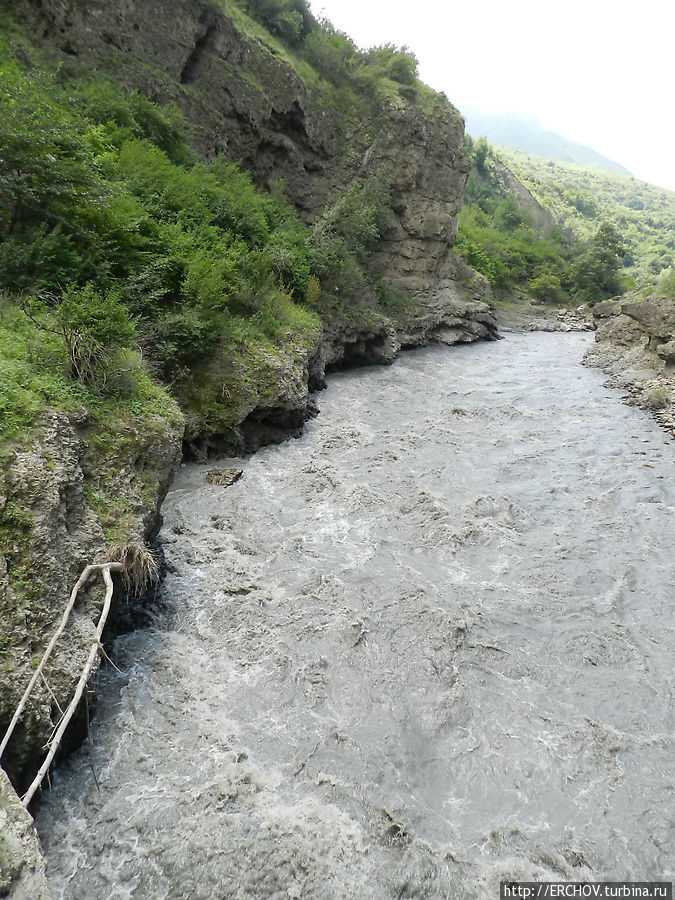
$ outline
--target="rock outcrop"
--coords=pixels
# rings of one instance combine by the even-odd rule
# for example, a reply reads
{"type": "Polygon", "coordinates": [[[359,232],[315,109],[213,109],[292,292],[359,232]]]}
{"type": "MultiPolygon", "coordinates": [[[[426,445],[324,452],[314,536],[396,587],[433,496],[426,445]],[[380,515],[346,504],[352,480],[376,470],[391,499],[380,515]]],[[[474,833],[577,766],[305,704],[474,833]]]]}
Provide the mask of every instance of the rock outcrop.
{"type": "Polygon", "coordinates": [[[675,436],[675,298],[661,295],[656,287],[651,292],[644,290],[595,304],[593,310],[596,326],[596,344],[586,353],[585,364],[602,368],[610,377],[610,382],[628,391],[630,401],[650,411],[660,424],[675,436]]]}
{"type": "Polygon", "coordinates": [[[399,351],[433,343],[448,345],[498,338],[494,309],[487,301],[489,295],[487,283],[460,260],[449,254],[443,266],[444,277],[427,291],[420,291],[401,309],[389,316],[377,312],[369,319],[362,308],[354,319],[336,315],[327,319],[309,342],[291,334],[281,351],[267,354],[263,359],[241,356],[226,348],[199,366],[192,381],[182,392],[182,405],[188,414],[184,450],[190,458],[204,459],[217,452],[233,455],[253,452],[261,446],[299,435],[305,422],[317,413],[311,393],[325,387],[325,374],[346,367],[392,363],[399,351]],[[250,373],[263,369],[264,378],[250,379],[250,373]]]}
{"type": "Polygon", "coordinates": [[[45,873],[45,864],[36,832],[30,815],[19,803],[5,772],[0,768],[0,897],[12,896],[12,900],[52,900],[53,896],[48,884],[45,873]]]}
{"type": "MultiPolygon", "coordinates": [[[[0,499],[0,526],[3,538],[0,559],[0,613],[2,649],[0,667],[0,724],[8,723],[38,660],[54,631],[74,583],[87,563],[98,561],[114,544],[151,541],[159,522],[159,507],[168,488],[181,450],[182,418],[176,409],[174,419],[150,415],[98,427],[85,415],[70,417],[52,412],[45,415],[30,445],[15,450],[5,470],[0,499]]],[[[93,636],[102,596],[99,586],[92,584],[83,603],[77,605],[64,638],[55,651],[46,674],[48,679],[36,685],[34,696],[1,761],[20,791],[36,773],[43,747],[51,733],[59,707],[64,708],[83,667],[93,636]]]]}

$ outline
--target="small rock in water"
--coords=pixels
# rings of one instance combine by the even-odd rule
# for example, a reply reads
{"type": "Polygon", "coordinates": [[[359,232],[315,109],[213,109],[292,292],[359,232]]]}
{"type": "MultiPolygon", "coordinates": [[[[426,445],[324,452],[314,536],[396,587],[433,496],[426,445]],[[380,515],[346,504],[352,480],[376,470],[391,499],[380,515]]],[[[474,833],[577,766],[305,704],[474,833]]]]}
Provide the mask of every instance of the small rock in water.
{"type": "Polygon", "coordinates": [[[214,468],[209,470],[205,477],[206,482],[212,484],[224,487],[228,487],[240,479],[243,473],[242,469],[234,467],[228,468],[214,468]]]}

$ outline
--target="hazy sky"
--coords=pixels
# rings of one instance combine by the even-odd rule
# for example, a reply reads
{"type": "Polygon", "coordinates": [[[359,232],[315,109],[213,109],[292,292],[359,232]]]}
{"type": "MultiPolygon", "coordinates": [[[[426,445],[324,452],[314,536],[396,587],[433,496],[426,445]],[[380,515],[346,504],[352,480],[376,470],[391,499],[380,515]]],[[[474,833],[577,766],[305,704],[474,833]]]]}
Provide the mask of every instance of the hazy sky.
{"type": "Polygon", "coordinates": [[[447,95],[458,108],[475,106],[487,112],[512,112],[536,119],[570,139],[584,143],[626,167],[637,177],[675,191],[675,2],[671,0],[569,0],[555,4],[541,0],[351,0],[309,0],[313,13],[325,16],[363,48],[388,42],[407,46],[417,55],[421,80],[447,95]]]}

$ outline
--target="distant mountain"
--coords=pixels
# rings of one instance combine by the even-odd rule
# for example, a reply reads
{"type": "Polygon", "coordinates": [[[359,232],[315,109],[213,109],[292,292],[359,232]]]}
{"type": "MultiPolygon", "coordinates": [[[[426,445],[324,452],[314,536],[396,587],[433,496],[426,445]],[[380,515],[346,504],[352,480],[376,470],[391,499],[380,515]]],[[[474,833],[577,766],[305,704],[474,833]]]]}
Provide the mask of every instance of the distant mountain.
{"type": "Polygon", "coordinates": [[[538,121],[508,114],[489,114],[473,108],[466,108],[461,111],[466,121],[466,130],[473,138],[486,137],[489,143],[501,145],[546,158],[596,169],[627,175],[631,174],[628,170],[589,147],[568,140],[558,133],[548,130],[538,121]]]}

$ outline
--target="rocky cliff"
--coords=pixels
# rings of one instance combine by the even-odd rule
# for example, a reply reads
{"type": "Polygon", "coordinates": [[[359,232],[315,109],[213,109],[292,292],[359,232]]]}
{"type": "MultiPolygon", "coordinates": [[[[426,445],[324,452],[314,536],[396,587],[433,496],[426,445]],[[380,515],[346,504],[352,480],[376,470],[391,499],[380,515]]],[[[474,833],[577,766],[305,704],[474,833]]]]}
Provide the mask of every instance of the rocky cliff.
{"type": "Polygon", "coordinates": [[[205,160],[222,153],[249,171],[257,184],[270,188],[282,178],[288,195],[305,220],[314,220],[341,189],[371,172],[384,170],[392,179],[393,224],[378,246],[375,260],[394,286],[410,293],[429,290],[436,284],[455,236],[468,165],[462,153],[464,130],[460,114],[446,101],[431,92],[411,102],[398,92],[372,103],[366,98],[357,109],[338,109],[335,104],[341,102],[330,85],[289,54],[232,3],[197,0],[131,3],[75,0],[66,4],[52,0],[22,0],[18,6],[34,38],[75,69],[93,66],[125,81],[158,102],[175,101],[194,125],[194,143],[205,160]]]}
{"type": "Polygon", "coordinates": [[[675,436],[675,298],[667,296],[656,287],[630,293],[614,299],[595,304],[593,311],[596,327],[596,342],[586,355],[585,364],[602,368],[610,377],[610,383],[627,390],[629,401],[649,411],[663,427],[675,436]]]}
{"type": "MultiPolygon", "coordinates": [[[[312,223],[343,190],[375,173],[385,173],[391,186],[391,219],[369,262],[371,271],[384,276],[391,293],[404,299],[395,310],[374,309],[368,302],[334,310],[315,333],[300,338],[291,333],[278,352],[250,358],[245,347],[226,347],[193,368],[190,380],[177,391],[183,412],[175,405],[159,416],[139,410],[119,423],[93,420],[86,409],[75,415],[49,410],[26,439],[5,450],[0,495],[0,602],[3,622],[0,664],[0,726],[5,725],[59,618],[73,584],[85,563],[102,559],[114,544],[150,540],[158,525],[158,512],[182,446],[199,456],[219,447],[242,453],[298,430],[313,410],[310,392],[322,386],[326,372],[343,365],[392,361],[399,349],[436,341],[449,344],[497,336],[486,284],[451,254],[468,166],[462,154],[463,122],[450,104],[425,89],[412,98],[399,90],[374,99],[363,96],[356,108],[344,108],[332,87],[226,0],[144,0],[110,3],[103,0],[20,0],[10,10],[32,42],[66,72],[98,72],[134,87],[155,101],[174,101],[192,124],[195,148],[206,161],[221,153],[250,171],[256,184],[268,188],[283,178],[286,193],[305,222],[312,223]]],[[[101,590],[94,584],[76,610],[74,620],[3,761],[19,790],[33,773],[59,710],[68,700],[92,636],[101,601],[101,590]]],[[[14,861],[0,889],[21,896],[22,877],[40,877],[39,860],[20,865],[20,848],[30,846],[20,811],[4,817],[14,861]]]]}
{"type": "Polygon", "coordinates": [[[373,273],[383,274],[390,290],[408,299],[405,313],[393,316],[350,310],[349,322],[339,310],[312,346],[292,340],[268,365],[281,389],[278,395],[265,377],[262,388],[244,376],[234,385],[227,381],[242,366],[227,348],[209,365],[197,365],[197,377],[182,392],[188,419],[188,439],[199,453],[206,446],[218,446],[234,452],[255,449],[257,439],[297,428],[308,414],[308,389],[321,385],[324,369],[356,362],[390,362],[399,349],[437,339],[446,343],[496,337],[496,324],[486,301],[487,286],[451,255],[469,165],[463,154],[463,120],[445,99],[425,89],[411,100],[397,91],[375,98],[352,92],[344,96],[244,15],[234,3],[201,0],[123,3],[41,0],[23,1],[19,8],[35,40],[75,72],[91,66],[118,77],[158,102],[175,101],[194,127],[194,143],[205,160],[223,153],[249,171],[257,185],[270,188],[282,179],[288,196],[304,220],[311,223],[343,190],[375,173],[385,174],[391,185],[391,223],[380,239],[368,266],[373,273]]]}

